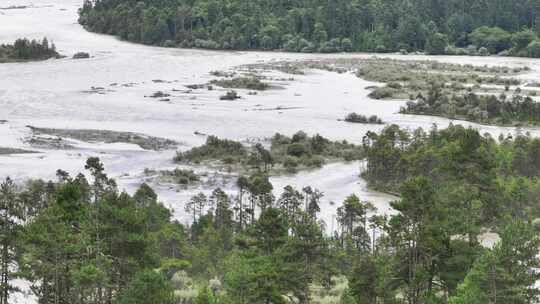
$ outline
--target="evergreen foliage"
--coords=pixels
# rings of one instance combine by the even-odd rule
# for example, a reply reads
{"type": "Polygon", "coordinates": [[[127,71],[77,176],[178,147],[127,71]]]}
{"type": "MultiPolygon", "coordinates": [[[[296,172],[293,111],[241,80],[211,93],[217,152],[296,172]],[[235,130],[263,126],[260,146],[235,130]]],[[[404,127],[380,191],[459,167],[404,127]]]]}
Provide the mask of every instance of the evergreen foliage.
{"type": "Polygon", "coordinates": [[[55,43],[49,43],[48,38],[43,38],[42,42],[35,40],[29,40],[24,38],[22,39],[17,39],[12,45],[6,44],[0,45],[0,63],[5,62],[27,61],[40,60],[45,60],[51,58],[56,58],[60,56],[56,51],[55,43]]]}
{"type": "MultiPolygon", "coordinates": [[[[238,193],[230,195],[218,187],[210,195],[198,194],[184,204],[192,222],[186,226],[173,220],[171,212],[160,203],[155,192],[145,183],[132,195],[118,191],[115,181],[108,177],[100,160],[94,157],[87,159],[88,180],[82,173],[74,177],[59,169],[56,181],[36,180],[17,186],[8,178],[0,185],[1,297],[1,304],[7,304],[13,289],[10,283],[17,277],[27,279],[40,303],[199,304],[231,303],[250,304],[286,303],[440,303],[461,304],[484,303],[535,303],[539,292],[536,286],[540,239],[532,221],[540,215],[537,193],[540,189],[539,140],[524,136],[501,138],[499,142],[472,129],[455,126],[442,130],[408,132],[392,125],[385,128],[380,135],[369,133],[364,140],[367,157],[366,177],[371,184],[398,192],[400,197],[390,205],[398,212],[391,215],[377,215],[374,205],[351,193],[337,208],[337,228],[330,232],[318,215],[324,194],[317,189],[286,186],[277,199],[273,194],[273,186],[263,171],[237,178],[238,193]],[[496,232],[501,238],[492,248],[483,247],[480,235],[487,229],[496,232]]],[[[305,140],[305,134],[296,134],[291,140],[305,140]]]]}
{"type": "Polygon", "coordinates": [[[503,0],[473,1],[404,0],[394,1],[359,0],[317,1],[266,1],[240,0],[228,1],[206,0],[87,0],[80,12],[79,22],[90,31],[111,34],[130,41],[156,45],[206,48],[213,49],[283,49],[296,52],[315,52],[368,51],[380,52],[395,51],[425,51],[431,54],[442,54],[449,44],[462,48],[474,45],[475,52],[483,46],[490,54],[508,50],[515,54],[528,56],[528,52],[519,52],[523,46],[523,35],[519,33],[525,28],[532,40],[536,40],[534,29],[538,27],[539,7],[533,1],[521,0],[511,3],[503,0]]]}

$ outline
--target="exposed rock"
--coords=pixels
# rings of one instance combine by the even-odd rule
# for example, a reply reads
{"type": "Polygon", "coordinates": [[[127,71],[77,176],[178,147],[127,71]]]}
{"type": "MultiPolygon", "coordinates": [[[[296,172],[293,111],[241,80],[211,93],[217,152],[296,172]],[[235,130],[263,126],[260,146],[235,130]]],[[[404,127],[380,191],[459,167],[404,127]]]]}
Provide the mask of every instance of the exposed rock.
{"type": "Polygon", "coordinates": [[[203,84],[193,84],[189,85],[186,85],[184,86],[190,89],[201,89],[205,87],[205,85],[203,84]]]}
{"type": "Polygon", "coordinates": [[[110,89],[106,89],[103,87],[90,86],[92,87],[88,90],[82,91],[83,93],[94,94],[105,94],[108,92],[113,92],[115,91],[110,89]]]}
{"type": "Polygon", "coordinates": [[[235,100],[241,98],[236,91],[232,90],[230,91],[229,91],[224,95],[220,96],[220,100],[235,100]]]}
{"type": "Polygon", "coordinates": [[[75,59],[85,59],[90,58],[90,54],[86,52],[78,52],[74,54],[72,58],[75,59]]]}
{"type": "Polygon", "coordinates": [[[162,98],[169,97],[170,95],[170,94],[162,92],[163,91],[158,91],[152,94],[153,95],[146,96],[144,97],[155,98],[162,98]]]}

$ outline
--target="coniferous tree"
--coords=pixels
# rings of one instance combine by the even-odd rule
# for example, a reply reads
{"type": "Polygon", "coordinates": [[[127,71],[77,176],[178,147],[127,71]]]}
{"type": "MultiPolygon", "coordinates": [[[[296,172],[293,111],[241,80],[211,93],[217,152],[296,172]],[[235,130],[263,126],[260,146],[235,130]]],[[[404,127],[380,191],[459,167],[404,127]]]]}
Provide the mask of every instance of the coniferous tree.
{"type": "Polygon", "coordinates": [[[20,244],[18,240],[24,219],[24,207],[18,197],[15,186],[12,180],[8,176],[0,185],[0,249],[1,253],[0,270],[0,304],[8,304],[10,294],[14,289],[12,282],[15,276],[16,263],[16,257],[20,244]]]}

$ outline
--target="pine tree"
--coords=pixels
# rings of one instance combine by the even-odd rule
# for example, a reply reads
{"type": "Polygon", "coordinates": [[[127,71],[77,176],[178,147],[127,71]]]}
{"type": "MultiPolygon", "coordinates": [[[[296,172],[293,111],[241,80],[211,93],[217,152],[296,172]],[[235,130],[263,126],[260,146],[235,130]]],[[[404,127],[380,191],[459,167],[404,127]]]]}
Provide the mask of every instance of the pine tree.
{"type": "Polygon", "coordinates": [[[8,304],[9,294],[14,288],[11,284],[11,280],[14,279],[14,272],[16,268],[16,254],[19,248],[18,236],[24,220],[24,211],[17,196],[15,185],[12,180],[8,177],[0,185],[0,249],[1,253],[0,270],[0,304],[8,304]]]}

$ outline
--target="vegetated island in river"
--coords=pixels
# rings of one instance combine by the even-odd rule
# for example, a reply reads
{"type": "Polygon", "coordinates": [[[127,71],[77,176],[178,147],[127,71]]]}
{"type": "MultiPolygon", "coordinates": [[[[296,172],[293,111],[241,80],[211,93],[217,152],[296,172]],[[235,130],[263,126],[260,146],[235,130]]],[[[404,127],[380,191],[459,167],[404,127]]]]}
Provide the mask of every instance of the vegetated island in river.
{"type": "Polygon", "coordinates": [[[229,79],[217,79],[210,81],[210,84],[225,88],[249,89],[250,90],[264,91],[270,88],[269,84],[260,80],[260,79],[254,76],[250,76],[246,77],[242,76],[240,77],[236,77],[229,79]]]}
{"type": "Polygon", "coordinates": [[[238,0],[228,1],[200,0],[196,1],[110,0],[86,1],[79,13],[79,23],[90,31],[115,35],[122,39],[140,43],[170,47],[192,47],[214,49],[244,49],[283,50],[297,52],[321,52],[325,53],[358,51],[369,52],[413,52],[422,51],[429,54],[478,55],[497,54],[519,56],[540,57],[540,32],[539,9],[533,1],[520,0],[512,2],[496,0],[448,2],[413,0],[400,0],[389,2],[373,0],[353,1],[268,1],[238,0]]]}
{"type": "Polygon", "coordinates": [[[511,125],[515,126],[540,125],[540,104],[529,96],[524,96],[520,94],[521,90],[518,88],[510,95],[503,93],[497,96],[492,94],[486,95],[480,95],[470,92],[461,95],[448,93],[445,89],[445,84],[433,83],[426,96],[419,94],[415,101],[411,101],[407,102],[406,106],[400,109],[400,113],[407,114],[428,115],[432,115],[444,117],[451,119],[461,119],[484,124],[499,125],[511,125]]]}
{"type": "Polygon", "coordinates": [[[293,173],[299,170],[321,167],[325,162],[334,160],[349,161],[363,159],[362,147],[343,141],[331,141],[319,135],[309,136],[301,131],[290,137],[277,133],[270,139],[271,144],[268,150],[259,142],[250,148],[237,141],[218,138],[214,136],[209,136],[205,144],[184,152],[178,152],[174,159],[177,163],[215,165],[222,167],[227,167],[231,171],[242,173],[250,173],[256,171],[263,171],[268,173],[277,174],[285,172],[293,173]]]}
{"type": "Polygon", "coordinates": [[[52,58],[60,58],[61,56],[56,50],[54,43],[49,43],[48,38],[43,38],[42,42],[35,40],[29,40],[25,38],[18,39],[12,44],[4,44],[0,45],[0,63],[19,62],[46,60],[52,58]]]}
{"type": "Polygon", "coordinates": [[[514,76],[529,71],[530,67],[480,66],[476,66],[468,64],[456,64],[439,62],[431,60],[402,60],[374,57],[367,58],[333,58],[316,60],[280,61],[245,65],[244,68],[254,71],[267,69],[280,71],[292,75],[304,74],[306,70],[315,69],[341,73],[354,73],[358,78],[385,84],[368,87],[371,91],[369,97],[376,99],[409,99],[414,100],[419,93],[425,94],[431,87],[432,82],[445,83],[447,88],[455,93],[471,92],[484,93],[497,93],[504,92],[507,87],[519,85],[523,82],[514,76]]]}
{"type": "Polygon", "coordinates": [[[367,116],[365,115],[353,112],[348,114],[347,114],[343,120],[346,122],[354,123],[369,124],[384,124],[384,123],[381,118],[380,118],[376,115],[367,116]]]}
{"type": "Polygon", "coordinates": [[[277,133],[269,140],[269,148],[262,144],[268,141],[260,141],[254,144],[245,144],[232,140],[219,138],[215,136],[208,136],[205,144],[183,152],[178,151],[173,160],[180,166],[195,166],[199,165],[205,169],[197,172],[190,169],[176,168],[172,170],[156,170],[146,169],[144,173],[145,179],[160,184],[172,184],[184,188],[203,185],[213,187],[229,183],[239,176],[246,175],[251,177],[258,176],[273,176],[294,173],[303,170],[319,168],[328,162],[361,160],[364,156],[362,146],[349,143],[345,141],[332,141],[319,135],[309,136],[301,130],[290,137],[277,133]],[[207,169],[216,170],[210,173],[207,169]]]}
{"type": "MultiPolygon", "coordinates": [[[[404,114],[432,115],[455,119],[461,119],[484,124],[512,126],[536,125],[540,124],[540,105],[532,98],[538,94],[537,83],[526,83],[515,76],[531,70],[527,67],[510,67],[462,65],[421,60],[409,61],[405,60],[383,59],[374,57],[365,59],[358,58],[311,60],[290,62],[286,61],[247,65],[246,67],[253,70],[264,69],[272,69],[292,74],[302,74],[307,69],[318,69],[340,73],[353,73],[358,77],[366,80],[384,83],[384,85],[366,87],[372,91],[367,95],[373,99],[410,99],[400,112],[404,114]]],[[[359,117],[358,122],[367,121],[359,117]]]]}

